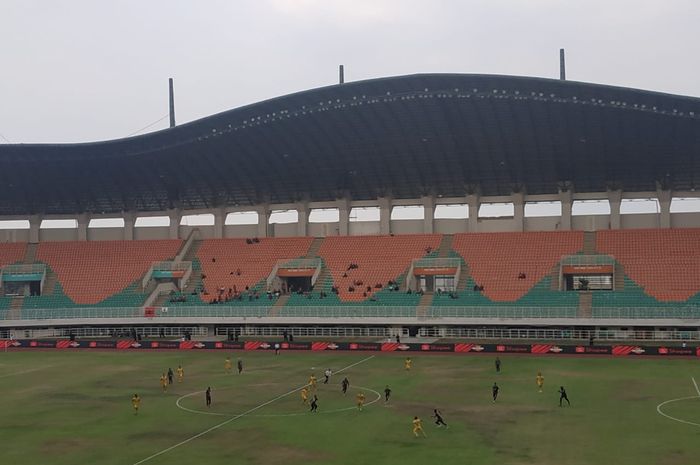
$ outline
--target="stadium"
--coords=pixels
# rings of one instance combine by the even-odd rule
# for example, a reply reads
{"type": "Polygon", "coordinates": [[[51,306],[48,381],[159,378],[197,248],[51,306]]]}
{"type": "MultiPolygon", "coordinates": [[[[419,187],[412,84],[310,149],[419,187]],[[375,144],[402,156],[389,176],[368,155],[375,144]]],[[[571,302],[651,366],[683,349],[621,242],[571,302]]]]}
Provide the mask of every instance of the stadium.
{"type": "MultiPolygon", "coordinates": [[[[145,135],[96,143],[0,145],[0,220],[20,226],[0,230],[0,334],[5,368],[41,385],[42,369],[57,370],[68,384],[74,373],[87,372],[73,396],[49,392],[65,409],[87,409],[88,423],[69,419],[66,432],[94,426],[87,439],[61,438],[29,453],[37,438],[25,433],[33,422],[10,420],[6,431],[23,447],[9,448],[8,459],[40,461],[53,454],[65,454],[53,463],[183,463],[207,456],[210,463],[229,463],[232,454],[244,463],[345,463],[352,462],[407,463],[692,463],[700,417],[697,360],[700,355],[700,220],[696,188],[700,181],[700,98],[562,80],[497,75],[419,74],[337,84],[274,98],[145,135]],[[297,386],[314,370],[320,378],[328,365],[337,384],[344,371],[367,397],[366,416],[374,423],[357,426],[354,402],[320,390],[319,403],[331,413],[315,419],[298,406],[297,386]],[[438,407],[457,423],[443,437],[428,428],[431,450],[417,448],[397,417],[429,416],[438,407]],[[546,400],[533,387],[536,372],[543,371],[550,390],[565,385],[578,406],[561,419],[555,398],[546,400]],[[162,370],[180,365],[200,384],[174,385],[164,398],[157,383],[162,370]],[[244,359],[251,372],[246,381],[222,379],[225,356],[244,359]],[[139,426],[130,425],[129,397],[137,387],[144,401],[139,426]],[[285,427],[285,418],[307,431],[317,419],[323,431],[313,440],[285,427]],[[505,406],[491,414],[491,383],[501,383],[505,406]],[[214,411],[198,406],[206,386],[216,382],[214,411]],[[486,397],[466,406],[453,391],[486,392],[486,397]],[[107,427],[98,426],[101,411],[123,411],[124,397],[127,413],[115,413],[107,427]],[[84,446],[88,440],[113,451],[109,458],[84,446]],[[106,436],[125,439],[134,448],[121,452],[106,436]],[[242,439],[227,453],[227,428],[242,439]],[[397,404],[383,402],[384,385],[391,385],[397,404]],[[148,403],[156,405],[163,416],[148,419],[148,403]],[[549,430],[546,447],[528,446],[549,430]],[[134,386],[109,367],[122,366],[134,386]],[[166,433],[161,422],[187,425],[166,433]],[[556,450],[561,440],[575,443],[568,451],[556,450]],[[387,433],[386,447],[368,446],[387,433]],[[493,360],[498,356],[504,366],[494,374],[493,360]],[[413,367],[404,369],[405,357],[413,357],[413,367]],[[55,219],[64,227],[44,227],[55,219]]],[[[4,400],[25,405],[22,389],[4,400]]],[[[46,406],[38,405],[29,414],[48,415],[46,406]]]]}

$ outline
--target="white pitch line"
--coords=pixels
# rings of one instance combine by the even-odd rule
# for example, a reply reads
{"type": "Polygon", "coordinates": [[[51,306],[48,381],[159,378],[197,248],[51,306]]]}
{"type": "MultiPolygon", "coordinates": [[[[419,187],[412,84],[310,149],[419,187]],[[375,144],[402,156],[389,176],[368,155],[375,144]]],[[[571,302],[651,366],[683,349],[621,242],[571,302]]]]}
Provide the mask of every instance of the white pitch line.
{"type": "Polygon", "coordinates": [[[673,399],[665,401],[657,405],[657,413],[665,417],[674,421],[694,426],[700,427],[700,423],[697,423],[677,418],[669,415],[663,412],[661,408],[665,405],[676,402],[681,401],[700,398],[700,389],[697,383],[693,377],[691,377],[693,384],[698,395],[696,396],[691,396],[673,399]]]}
{"type": "MultiPolygon", "coordinates": [[[[247,415],[264,407],[274,402],[298,391],[304,388],[307,385],[303,385],[290,391],[265,402],[242,413],[224,421],[176,444],[160,451],[146,458],[134,463],[133,465],[139,465],[188,443],[228,424],[235,420],[247,415]]],[[[335,372],[339,373],[371,359],[376,356],[372,355],[335,372]]]]}
{"type": "Polygon", "coordinates": [[[0,375],[0,378],[2,378],[19,375],[43,370],[49,368],[53,367],[51,366],[47,366],[45,367],[41,367],[17,372],[0,375]]]}

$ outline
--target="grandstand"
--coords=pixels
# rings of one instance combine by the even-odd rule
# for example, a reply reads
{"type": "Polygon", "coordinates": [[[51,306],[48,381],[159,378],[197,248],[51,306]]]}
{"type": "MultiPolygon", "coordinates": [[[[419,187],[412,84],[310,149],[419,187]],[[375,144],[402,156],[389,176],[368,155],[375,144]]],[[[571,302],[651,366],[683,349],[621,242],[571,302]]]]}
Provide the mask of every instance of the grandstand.
{"type": "Polygon", "coordinates": [[[672,203],[695,197],[700,171],[694,157],[700,143],[700,99],[623,88],[544,79],[479,75],[414,75],[331,86],[277,98],[148,135],[96,144],[0,145],[0,171],[16,166],[33,175],[0,185],[0,220],[27,220],[28,229],[0,229],[0,326],[17,330],[36,327],[86,327],[105,324],[193,325],[207,332],[248,324],[251,317],[260,325],[369,325],[414,334],[436,328],[533,325],[546,328],[678,328],[696,334],[700,312],[700,213],[673,211],[672,203]],[[621,206],[632,200],[651,202],[656,208],[642,215],[625,214],[621,206]],[[551,203],[560,213],[546,216],[527,215],[529,207],[551,203]],[[594,214],[577,214],[577,204],[596,201],[608,209],[594,214]],[[75,219],[75,228],[51,229],[42,227],[43,220],[75,219]],[[169,226],[138,227],[138,217],[164,216],[169,226]],[[197,227],[181,224],[187,215],[210,215],[211,223],[197,227]],[[123,218],[121,228],[91,227],[91,220],[123,218]],[[416,219],[400,219],[392,213],[407,206],[423,213],[416,219]],[[465,213],[457,219],[436,214],[444,206],[459,206],[465,213]],[[294,211],[297,221],[289,223],[273,221],[274,212],[294,211]],[[229,215],[244,213],[256,218],[248,224],[228,222],[229,215]],[[336,218],[310,222],[312,212],[333,210],[336,218]],[[357,210],[376,210],[378,219],[358,219],[357,210]],[[485,207],[505,204],[507,213],[487,215],[485,207]],[[47,192],[62,192],[58,203],[47,192]]]}

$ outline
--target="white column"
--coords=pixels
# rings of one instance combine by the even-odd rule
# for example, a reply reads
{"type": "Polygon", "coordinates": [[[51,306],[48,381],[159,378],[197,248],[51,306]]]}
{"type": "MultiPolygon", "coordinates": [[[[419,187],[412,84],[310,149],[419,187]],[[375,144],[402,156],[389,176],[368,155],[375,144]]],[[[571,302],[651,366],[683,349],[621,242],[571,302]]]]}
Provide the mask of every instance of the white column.
{"type": "Polygon", "coordinates": [[[670,209],[672,198],[672,192],[669,190],[658,190],[657,195],[660,209],[659,218],[659,228],[671,228],[671,216],[670,209]]]}
{"type": "Polygon", "coordinates": [[[29,233],[29,243],[38,243],[40,238],[40,227],[42,220],[42,215],[32,215],[29,219],[30,226],[29,233]]]}
{"type": "Polygon", "coordinates": [[[434,231],[434,222],[435,200],[434,196],[425,196],[421,198],[422,204],[424,208],[424,223],[423,232],[426,234],[432,234],[434,231]]]}
{"type": "Polygon", "coordinates": [[[610,206],[610,229],[620,229],[621,225],[620,214],[620,210],[622,195],[622,190],[609,190],[608,193],[608,198],[610,206]]]}
{"type": "Polygon", "coordinates": [[[182,216],[180,210],[175,209],[168,211],[168,216],[170,221],[169,228],[169,239],[179,239],[179,232],[181,217],[182,216]]]}
{"type": "Polygon", "coordinates": [[[307,235],[308,227],[309,208],[307,202],[301,202],[296,204],[295,208],[296,208],[298,214],[297,233],[298,236],[302,237],[307,235]]]}
{"type": "Polygon", "coordinates": [[[514,207],[514,219],[516,231],[524,232],[524,206],[525,204],[524,195],[521,191],[517,193],[513,193],[511,197],[514,207]]]}
{"type": "Polygon", "coordinates": [[[466,198],[466,202],[468,206],[468,228],[467,228],[469,232],[478,232],[478,213],[480,205],[480,198],[478,194],[469,194],[466,198]]]}
{"type": "Polygon", "coordinates": [[[378,201],[380,212],[380,234],[385,235],[391,234],[391,218],[392,202],[391,198],[385,197],[379,197],[378,201]]]}
{"type": "Polygon", "coordinates": [[[88,237],[88,227],[90,220],[90,215],[85,213],[77,216],[78,236],[78,241],[87,241],[88,237]]]}
{"type": "Polygon", "coordinates": [[[338,235],[345,236],[349,235],[349,217],[351,209],[350,202],[348,198],[337,199],[337,206],[339,213],[339,222],[338,235]]]}
{"type": "Polygon", "coordinates": [[[572,226],[572,211],[573,195],[571,189],[566,191],[559,191],[559,199],[561,203],[561,207],[560,230],[571,230],[572,226]]]}
{"type": "Polygon", "coordinates": [[[258,220],[257,237],[268,237],[269,223],[268,225],[270,214],[269,204],[262,204],[257,207],[256,211],[258,212],[258,220]]]}
{"type": "Polygon", "coordinates": [[[136,212],[131,211],[123,213],[124,225],[124,240],[134,240],[134,232],[136,217],[137,217],[136,212]]]}
{"type": "Polygon", "coordinates": [[[214,238],[224,238],[225,225],[225,221],[227,216],[227,212],[223,207],[214,211],[214,238]]]}

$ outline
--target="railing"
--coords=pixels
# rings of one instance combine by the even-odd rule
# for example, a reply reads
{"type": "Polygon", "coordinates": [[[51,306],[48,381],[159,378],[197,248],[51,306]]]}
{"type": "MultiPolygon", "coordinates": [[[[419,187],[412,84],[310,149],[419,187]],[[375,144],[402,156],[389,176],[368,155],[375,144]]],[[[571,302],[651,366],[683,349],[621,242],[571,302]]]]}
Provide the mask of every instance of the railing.
{"type": "Polygon", "coordinates": [[[45,273],[46,269],[46,265],[42,264],[17,264],[13,265],[7,265],[1,268],[3,273],[19,275],[17,274],[41,274],[45,273]]]}
{"type": "Polygon", "coordinates": [[[451,327],[424,327],[419,330],[418,334],[423,337],[479,339],[490,339],[501,340],[505,339],[554,340],[582,340],[589,341],[592,335],[596,342],[616,340],[690,341],[700,341],[700,333],[696,331],[687,331],[679,330],[665,331],[651,330],[647,331],[603,330],[513,328],[473,328],[451,327]]]}
{"type": "Polygon", "coordinates": [[[461,264],[461,258],[450,257],[452,258],[423,258],[417,259],[413,261],[413,266],[420,268],[459,268],[461,264]]]}
{"type": "MultiPolygon", "coordinates": [[[[420,321],[439,321],[447,318],[468,319],[478,318],[499,319],[550,319],[554,318],[574,320],[578,319],[576,307],[504,307],[494,306],[472,307],[429,307],[422,309],[404,306],[340,306],[330,307],[320,306],[280,307],[277,316],[270,316],[271,306],[241,306],[208,305],[204,306],[187,306],[163,307],[157,310],[150,316],[141,308],[86,307],[82,308],[23,309],[22,319],[32,320],[39,319],[139,318],[173,318],[177,317],[198,318],[262,318],[416,318],[416,314],[424,314],[420,321]]],[[[700,319],[700,307],[650,308],[619,308],[594,308],[592,317],[600,319],[700,319]]]]}
{"type": "Polygon", "coordinates": [[[279,262],[278,268],[285,269],[300,269],[309,268],[309,269],[318,267],[321,263],[321,260],[318,258],[312,258],[308,259],[304,258],[298,258],[296,259],[284,260],[279,262]]]}
{"type": "Polygon", "coordinates": [[[600,265],[615,265],[615,260],[614,256],[598,254],[596,255],[569,255],[562,258],[561,263],[563,265],[583,266],[600,265]]]}
{"type": "MultiPolygon", "coordinates": [[[[298,337],[388,337],[393,334],[392,329],[387,327],[304,327],[292,326],[288,327],[270,326],[246,326],[242,327],[216,327],[216,336],[226,336],[229,334],[237,334],[240,336],[247,336],[278,337],[286,334],[298,337]]],[[[408,329],[404,327],[402,334],[408,336],[408,329]]]]}
{"type": "MultiPolygon", "coordinates": [[[[15,338],[40,338],[69,337],[73,335],[80,338],[117,338],[122,337],[131,338],[134,330],[138,335],[144,338],[175,337],[179,338],[188,334],[194,337],[204,337],[209,336],[208,326],[145,326],[141,327],[125,326],[115,326],[105,327],[101,326],[99,327],[62,327],[42,329],[23,329],[13,331],[15,338]]],[[[4,332],[0,331],[0,335],[4,332]]]]}
{"type": "Polygon", "coordinates": [[[188,261],[175,262],[173,261],[161,261],[153,264],[153,271],[186,271],[191,268],[192,264],[188,261]]]}

